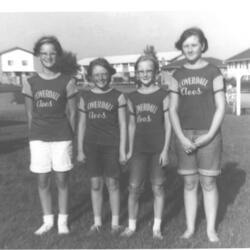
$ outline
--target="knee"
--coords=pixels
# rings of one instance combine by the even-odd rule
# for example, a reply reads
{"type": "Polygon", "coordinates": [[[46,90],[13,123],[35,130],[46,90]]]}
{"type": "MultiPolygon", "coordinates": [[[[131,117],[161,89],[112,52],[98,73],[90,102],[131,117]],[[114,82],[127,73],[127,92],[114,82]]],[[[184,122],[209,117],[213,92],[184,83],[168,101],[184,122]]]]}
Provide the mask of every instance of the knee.
{"type": "Polygon", "coordinates": [[[50,180],[48,179],[38,179],[38,187],[39,189],[43,189],[44,190],[49,188],[50,186],[50,180]]]}
{"type": "Polygon", "coordinates": [[[102,186],[103,186],[101,182],[102,181],[98,181],[96,182],[92,182],[91,185],[91,190],[96,192],[101,191],[102,191],[102,186]]]}
{"type": "Polygon", "coordinates": [[[58,190],[59,189],[66,189],[68,186],[68,179],[66,178],[56,178],[56,182],[58,190]]]}
{"type": "Polygon", "coordinates": [[[198,188],[198,179],[189,180],[185,180],[184,178],[184,189],[187,191],[192,191],[198,188]]]}
{"type": "Polygon", "coordinates": [[[142,185],[138,185],[133,183],[130,183],[129,186],[129,194],[130,196],[134,196],[138,198],[139,198],[143,191],[143,187],[142,185]]]}
{"type": "Polygon", "coordinates": [[[212,191],[216,189],[216,182],[215,178],[210,178],[212,179],[201,179],[201,186],[204,191],[208,192],[212,191]]]}
{"type": "Polygon", "coordinates": [[[160,185],[152,185],[152,187],[153,193],[155,197],[160,197],[164,196],[164,192],[165,194],[164,189],[164,188],[162,184],[160,185]]]}
{"type": "Polygon", "coordinates": [[[119,190],[119,181],[118,180],[114,180],[112,181],[111,181],[107,183],[107,187],[109,192],[114,192],[119,190]]]}

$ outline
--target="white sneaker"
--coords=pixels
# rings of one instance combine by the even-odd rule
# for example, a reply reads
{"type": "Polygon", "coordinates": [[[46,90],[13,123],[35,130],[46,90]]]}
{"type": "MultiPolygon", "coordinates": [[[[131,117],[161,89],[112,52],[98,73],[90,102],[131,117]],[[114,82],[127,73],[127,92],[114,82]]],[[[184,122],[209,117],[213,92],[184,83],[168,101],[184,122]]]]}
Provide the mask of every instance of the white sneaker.
{"type": "Polygon", "coordinates": [[[58,234],[69,234],[69,232],[70,232],[68,227],[66,223],[62,223],[64,224],[59,224],[58,227],[58,234]]]}
{"type": "Polygon", "coordinates": [[[46,233],[52,229],[53,228],[53,224],[51,224],[43,223],[41,227],[37,229],[34,233],[36,235],[42,235],[46,233]]]}

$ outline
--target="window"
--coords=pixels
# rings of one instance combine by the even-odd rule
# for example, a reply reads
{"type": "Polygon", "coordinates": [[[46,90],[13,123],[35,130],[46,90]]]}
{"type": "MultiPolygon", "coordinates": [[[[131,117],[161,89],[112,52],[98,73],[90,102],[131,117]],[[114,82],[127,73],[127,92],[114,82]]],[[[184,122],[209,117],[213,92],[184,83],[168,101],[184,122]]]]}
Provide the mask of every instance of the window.
{"type": "Polygon", "coordinates": [[[28,65],[28,61],[26,60],[22,60],[22,66],[27,66],[28,65]]]}
{"type": "Polygon", "coordinates": [[[13,60],[8,60],[8,66],[12,66],[13,64],[13,60]]]}

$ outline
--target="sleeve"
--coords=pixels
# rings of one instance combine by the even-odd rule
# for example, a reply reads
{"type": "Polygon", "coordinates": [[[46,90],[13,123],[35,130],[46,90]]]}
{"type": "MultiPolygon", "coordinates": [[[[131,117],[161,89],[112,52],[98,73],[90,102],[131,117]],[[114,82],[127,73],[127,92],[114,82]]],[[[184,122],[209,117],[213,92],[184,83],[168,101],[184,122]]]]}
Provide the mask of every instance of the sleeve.
{"type": "Polygon", "coordinates": [[[128,106],[127,105],[127,101],[124,95],[125,94],[120,94],[118,98],[118,106],[119,108],[124,107],[128,106]]]}
{"type": "Polygon", "coordinates": [[[221,72],[219,68],[215,66],[213,66],[213,70],[212,72],[213,78],[212,76],[213,80],[213,90],[214,94],[218,93],[219,92],[224,92],[225,90],[224,84],[224,80],[221,72]]]}
{"type": "Polygon", "coordinates": [[[78,107],[78,111],[85,113],[86,113],[85,104],[83,97],[81,96],[79,100],[78,107]]]}
{"type": "Polygon", "coordinates": [[[32,98],[33,98],[33,94],[32,91],[31,86],[28,80],[25,78],[23,82],[22,90],[22,94],[27,97],[32,98]]]}
{"type": "Polygon", "coordinates": [[[178,81],[175,77],[175,75],[173,75],[173,76],[169,78],[169,92],[171,93],[180,94],[178,85],[178,81]]]}
{"type": "Polygon", "coordinates": [[[75,79],[72,78],[68,83],[66,88],[67,96],[68,99],[75,97],[78,93],[78,90],[76,86],[76,82],[75,79]]]}

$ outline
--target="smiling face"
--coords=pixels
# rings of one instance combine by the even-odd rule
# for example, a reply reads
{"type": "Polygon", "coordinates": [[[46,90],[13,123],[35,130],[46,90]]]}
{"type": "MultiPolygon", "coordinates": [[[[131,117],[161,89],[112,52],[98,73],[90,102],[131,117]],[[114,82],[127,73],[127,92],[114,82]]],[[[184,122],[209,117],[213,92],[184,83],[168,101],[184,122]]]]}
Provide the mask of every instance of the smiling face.
{"type": "Polygon", "coordinates": [[[43,67],[50,70],[54,69],[57,61],[57,53],[55,48],[53,44],[49,43],[46,43],[42,45],[40,49],[39,56],[41,63],[43,67]]]}
{"type": "Polygon", "coordinates": [[[107,69],[100,65],[96,65],[95,67],[94,65],[91,76],[92,80],[96,87],[100,89],[105,90],[109,88],[109,84],[111,79],[110,75],[107,69]]]}
{"type": "Polygon", "coordinates": [[[156,74],[153,62],[149,60],[147,60],[139,62],[136,74],[137,74],[137,78],[141,83],[141,84],[145,86],[150,86],[153,82],[154,84],[156,74]]]}
{"type": "Polygon", "coordinates": [[[183,42],[182,47],[182,51],[184,55],[189,62],[194,63],[200,59],[204,48],[204,46],[200,41],[198,36],[194,35],[190,36],[183,42]]]}

